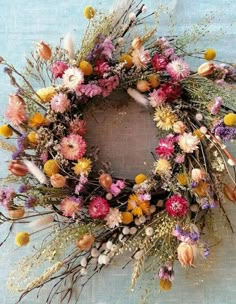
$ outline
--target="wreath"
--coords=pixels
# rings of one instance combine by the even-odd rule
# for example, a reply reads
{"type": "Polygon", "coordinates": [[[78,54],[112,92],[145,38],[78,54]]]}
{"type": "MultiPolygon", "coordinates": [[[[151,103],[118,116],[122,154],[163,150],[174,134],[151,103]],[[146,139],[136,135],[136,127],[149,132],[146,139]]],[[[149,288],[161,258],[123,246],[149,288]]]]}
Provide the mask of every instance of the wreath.
{"type": "Polygon", "coordinates": [[[0,205],[6,210],[0,213],[1,223],[10,223],[10,232],[1,245],[5,244],[14,224],[18,230],[15,239],[16,246],[22,247],[34,243],[35,234],[47,233],[41,244],[35,244],[34,254],[23,259],[11,274],[9,280],[9,288],[22,292],[20,300],[31,291],[56,280],[45,303],[50,303],[67,281],[62,302],[70,301],[74,285],[81,281],[81,291],[93,276],[109,266],[116,257],[125,254],[133,265],[131,280],[131,290],[135,287],[146,263],[159,280],[161,290],[171,290],[174,273],[174,263],[178,262],[185,267],[195,267],[198,257],[207,258],[209,251],[206,231],[211,220],[212,209],[219,207],[227,217],[221,202],[226,198],[232,202],[236,202],[235,179],[228,168],[236,165],[236,159],[228,152],[225,142],[235,140],[236,133],[235,94],[235,66],[215,61],[216,53],[214,49],[192,52],[186,51],[191,41],[199,39],[209,23],[196,26],[194,30],[179,36],[158,37],[155,29],[147,29],[147,21],[154,16],[156,22],[164,7],[147,15],[145,5],[134,0],[119,4],[109,15],[100,13],[90,6],[84,8],[84,17],[88,19],[88,26],[80,48],[75,51],[72,37],[68,34],[64,39],[64,47],[60,45],[54,48],[44,42],[37,43],[34,50],[27,59],[25,70],[21,72],[1,58],[15,91],[10,97],[5,114],[7,122],[0,127],[0,134],[6,138],[17,137],[16,145],[0,140],[1,148],[11,152],[12,156],[8,168],[11,174],[2,180],[6,185],[0,189],[0,205]],[[137,102],[151,111],[157,128],[165,133],[153,152],[154,164],[149,174],[137,173],[134,180],[113,176],[112,167],[99,158],[98,149],[88,148],[86,141],[87,126],[84,117],[84,112],[94,101],[99,102],[117,89],[123,89],[137,102]],[[188,62],[189,57],[199,57],[206,61],[193,71],[188,62]],[[33,280],[31,272],[50,261],[49,268],[33,280]],[[21,232],[18,224],[27,224],[21,232]],[[7,187],[6,184],[16,184],[20,187],[7,187]],[[231,182],[223,182],[226,174],[231,182]],[[143,23],[145,30],[137,31],[143,23]]]}

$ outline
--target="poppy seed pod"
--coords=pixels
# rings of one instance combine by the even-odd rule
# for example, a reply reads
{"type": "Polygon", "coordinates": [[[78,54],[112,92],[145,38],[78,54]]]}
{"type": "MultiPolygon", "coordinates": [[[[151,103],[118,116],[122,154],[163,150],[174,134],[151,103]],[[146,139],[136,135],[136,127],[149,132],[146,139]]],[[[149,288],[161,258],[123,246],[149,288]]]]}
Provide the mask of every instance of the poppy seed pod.
{"type": "Polygon", "coordinates": [[[213,73],[211,72],[213,72],[215,67],[213,63],[211,62],[207,62],[199,66],[198,71],[197,70],[198,75],[204,77],[209,75],[213,73]]]}
{"type": "Polygon", "coordinates": [[[28,169],[22,162],[17,160],[12,160],[14,161],[11,161],[8,167],[8,169],[13,175],[18,176],[24,176],[28,173],[28,169]]]}
{"type": "Polygon", "coordinates": [[[185,242],[181,242],[177,249],[178,257],[178,259],[182,266],[184,267],[188,266],[192,266],[193,265],[194,257],[193,247],[189,244],[185,242]]]}
{"type": "Polygon", "coordinates": [[[40,59],[49,60],[51,58],[52,54],[51,48],[48,45],[42,41],[41,42],[37,44],[37,51],[39,55],[42,58],[40,59]]]}

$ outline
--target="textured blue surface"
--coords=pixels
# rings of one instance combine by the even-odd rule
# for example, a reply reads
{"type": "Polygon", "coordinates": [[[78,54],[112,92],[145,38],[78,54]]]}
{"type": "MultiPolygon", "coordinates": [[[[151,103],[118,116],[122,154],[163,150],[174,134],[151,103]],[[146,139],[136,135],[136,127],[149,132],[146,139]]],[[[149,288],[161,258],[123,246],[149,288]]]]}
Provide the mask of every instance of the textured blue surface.
{"type": "MultiPolygon", "coordinates": [[[[0,55],[19,68],[23,67],[25,60],[25,55],[33,49],[33,44],[39,40],[43,40],[51,44],[55,44],[68,32],[72,33],[77,43],[85,30],[85,21],[80,10],[89,2],[76,0],[0,0],[0,55]]],[[[236,272],[235,268],[236,258],[236,247],[235,237],[228,233],[225,237],[225,242],[218,246],[218,250],[206,267],[202,266],[191,272],[180,270],[177,266],[176,275],[177,279],[171,292],[167,294],[157,294],[151,299],[150,303],[155,304],[223,304],[236,304],[236,272]]],[[[212,37],[223,27],[225,33],[220,40],[209,45],[203,36],[203,47],[208,46],[217,48],[218,58],[234,62],[236,58],[236,25],[230,25],[236,18],[236,4],[234,0],[229,6],[227,1],[217,0],[177,0],[167,1],[161,1],[169,5],[173,10],[176,23],[176,33],[187,29],[207,13],[214,11],[219,11],[219,18],[211,25],[212,37]]],[[[127,294],[125,298],[121,296],[129,287],[130,269],[128,268],[122,272],[119,268],[121,264],[118,262],[101,276],[94,279],[85,291],[80,302],[84,304],[115,304],[119,298],[119,303],[134,304],[139,303],[137,297],[133,294],[127,294]]],[[[8,246],[1,247],[0,256],[0,304],[15,304],[16,297],[8,292],[5,286],[7,276],[15,261],[27,251],[16,249],[12,240],[12,247],[8,246]]],[[[0,113],[3,113],[4,106],[7,102],[7,97],[11,90],[7,77],[0,69],[0,113]]],[[[109,8],[112,1],[106,0],[101,1],[89,0],[91,5],[109,8]]],[[[231,206],[226,206],[232,221],[236,222],[236,212],[231,206]]],[[[160,2],[156,0],[147,0],[147,7],[153,8],[160,2]]],[[[159,35],[167,33],[167,26],[165,20],[159,30],[159,35]]],[[[47,289],[36,302],[44,303],[46,297],[47,289]]],[[[30,296],[21,303],[29,304],[33,303],[34,299],[30,296]]],[[[6,155],[0,152],[1,160],[8,159],[6,155]]],[[[0,172],[3,177],[5,172],[1,162],[0,172]]],[[[157,289],[157,282],[153,286],[157,289]]]]}

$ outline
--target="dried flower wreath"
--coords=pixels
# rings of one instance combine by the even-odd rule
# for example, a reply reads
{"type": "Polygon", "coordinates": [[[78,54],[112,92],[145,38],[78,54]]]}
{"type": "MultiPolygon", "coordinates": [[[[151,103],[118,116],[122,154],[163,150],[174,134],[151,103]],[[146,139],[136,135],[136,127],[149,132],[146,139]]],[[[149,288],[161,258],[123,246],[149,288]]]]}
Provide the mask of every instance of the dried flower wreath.
{"type": "Polygon", "coordinates": [[[47,238],[42,241],[33,255],[22,260],[9,279],[9,288],[22,292],[20,301],[28,292],[56,280],[45,303],[49,304],[67,279],[70,284],[64,291],[62,302],[70,301],[74,285],[83,277],[88,277],[81,285],[81,291],[87,282],[102,269],[107,267],[119,255],[124,253],[134,262],[131,284],[133,290],[146,261],[149,261],[151,271],[160,278],[160,290],[170,290],[174,276],[173,267],[177,259],[184,267],[193,266],[198,256],[207,257],[209,253],[207,241],[201,237],[213,208],[223,208],[222,201],[225,197],[232,202],[236,201],[235,179],[229,168],[235,166],[236,160],[228,151],[224,143],[236,138],[235,92],[233,85],[236,80],[236,71],[233,65],[215,62],[216,51],[208,48],[203,52],[196,51],[191,53],[186,50],[189,43],[197,41],[205,30],[209,20],[197,26],[193,33],[186,32],[181,36],[157,37],[155,28],[137,35],[137,28],[153,17],[156,21],[165,8],[161,7],[147,16],[145,5],[135,0],[121,1],[110,14],[101,14],[89,5],[84,10],[84,17],[90,20],[80,49],[75,52],[71,35],[64,38],[64,47],[53,48],[43,42],[38,43],[35,50],[27,60],[25,71],[21,73],[1,57],[1,63],[16,90],[9,98],[9,102],[5,115],[8,122],[0,127],[0,134],[6,138],[17,136],[16,146],[1,140],[1,148],[13,153],[9,165],[10,175],[4,179],[5,184],[16,183],[21,187],[3,187],[0,191],[0,204],[6,211],[0,213],[0,223],[10,223],[10,232],[13,224],[28,223],[28,231],[33,228],[33,233],[22,231],[15,235],[16,245],[20,247],[28,245],[36,233],[48,232],[47,238]],[[155,164],[149,175],[139,173],[133,181],[113,176],[109,168],[103,166],[96,153],[88,151],[85,139],[86,123],[83,118],[84,109],[96,99],[103,98],[118,88],[124,88],[132,98],[145,107],[152,109],[156,127],[166,132],[166,136],[160,139],[155,150],[155,164]],[[200,65],[195,73],[184,58],[191,57],[204,57],[206,62],[200,65]],[[32,271],[48,261],[53,263],[45,272],[34,280],[30,279],[32,271]],[[227,172],[231,183],[224,184],[222,176],[227,172]]]}

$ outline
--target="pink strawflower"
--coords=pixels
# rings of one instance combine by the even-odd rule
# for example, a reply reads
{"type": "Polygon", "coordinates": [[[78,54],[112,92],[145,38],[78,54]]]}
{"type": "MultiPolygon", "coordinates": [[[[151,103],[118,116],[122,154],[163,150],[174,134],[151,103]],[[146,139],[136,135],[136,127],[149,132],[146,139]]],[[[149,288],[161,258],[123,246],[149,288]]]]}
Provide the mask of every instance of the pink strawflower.
{"type": "Polygon", "coordinates": [[[161,138],[159,141],[159,145],[155,150],[158,155],[162,158],[168,158],[172,156],[174,152],[174,146],[172,138],[161,138]]]}
{"type": "Polygon", "coordinates": [[[185,61],[180,58],[177,58],[171,62],[166,66],[166,70],[169,74],[173,80],[178,81],[185,79],[189,76],[190,72],[190,70],[189,66],[185,61]]]}
{"type": "Polygon", "coordinates": [[[180,85],[177,84],[165,83],[161,85],[161,88],[165,94],[166,95],[167,101],[171,102],[172,101],[180,97],[181,93],[182,93],[182,89],[180,85]]]}
{"type": "Polygon", "coordinates": [[[221,97],[217,96],[215,99],[210,111],[210,112],[212,115],[216,115],[218,112],[223,102],[221,97]]]}
{"type": "Polygon", "coordinates": [[[158,89],[159,90],[154,89],[149,95],[149,100],[152,107],[156,107],[159,106],[165,102],[167,98],[165,93],[162,89],[162,88],[158,89]]]}
{"type": "Polygon", "coordinates": [[[167,199],[167,200],[165,204],[165,207],[168,214],[173,217],[182,217],[187,214],[188,210],[188,203],[184,198],[179,195],[174,195],[167,199]]]}
{"type": "Polygon", "coordinates": [[[87,96],[91,98],[95,96],[103,94],[102,93],[102,88],[95,84],[93,84],[89,83],[91,84],[82,85],[80,89],[81,92],[87,96]]]}
{"type": "Polygon", "coordinates": [[[132,59],[134,64],[139,70],[142,69],[146,68],[147,64],[149,63],[151,59],[150,52],[148,50],[144,50],[144,47],[143,47],[135,49],[132,53],[132,59]]]}
{"type": "Polygon", "coordinates": [[[88,212],[91,218],[96,219],[104,219],[107,215],[109,212],[110,207],[109,206],[108,201],[100,196],[96,196],[98,197],[94,197],[90,202],[88,208],[88,212]]]}
{"type": "Polygon", "coordinates": [[[74,196],[72,196],[70,197],[65,198],[61,201],[60,206],[61,210],[63,211],[63,215],[66,216],[75,218],[74,217],[79,214],[82,207],[82,203],[81,198],[78,198],[74,196]]]}
{"type": "Polygon", "coordinates": [[[77,160],[81,158],[85,154],[86,150],[86,143],[83,138],[79,135],[72,134],[68,136],[63,138],[60,144],[60,149],[61,153],[65,159],[72,160],[77,160]]]}
{"type": "Polygon", "coordinates": [[[27,117],[27,112],[26,112],[24,100],[19,96],[17,95],[9,95],[9,102],[5,115],[12,125],[17,126],[18,126],[24,122],[26,121],[27,117]]]}
{"type": "Polygon", "coordinates": [[[119,226],[119,225],[122,221],[122,214],[119,210],[118,208],[111,208],[110,207],[109,212],[105,218],[106,222],[106,225],[110,228],[112,229],[119,226]]]}
{"type": "Polygon", "coordinates": [[[100,79],[98,82],[102,89],[102,93],[103,97],[107,97],[119,84],[119,79],[117,75],[113,76],[112,76],[106,79],[100,79]]]}
{"type": "Polygon", "coordinates": [[[67,95],[63,93],[58,93],[60,94],[55,95],[51,101],[51,106],[52,110],[56,112],[57,113],[63,113],[69,109],[70,107],[70,101],[67,96],[67,95]]]}
{"type": "Polygon", "coordinates": [[[192,153],[199,148],[198,145],[200,141],[198,137],[194,136],[191,132],[189,133],[185,133],[181,134],[178,138],[178,143],[182,151],[186,153],[192,153]]]}
{"type": "Polygon", "coordinates": [[[112,54],[115,48],[112,43],[111,39],[107,38],[106,38],[101,45],[102,50],[103,49],[101,53],[103,55],[107,58],[110,59],[112,58],[112,54]]]}
{"type": "Polygon", "coordinates": [[[69,68],[64,72],[63,77],[63,84],[68,88],[72,90],[75,90],[77,86],[83,83],[84,81],[84,75],[81,69],[73,67],[71,68],[69,68]]]}
{"type": "Polygon", "coordinates": [[[98,75],[103,76],[103,74],[104,74],[110,71],[110,67],[108,63],[108,62],[103,59],[101,59],[96,62],[95,71],[96,71],[98,75]]]}
{"type": "Polygon", "coordinates": [[[157,53],[153,56],[152,61],[152,65],[154,69],[154,70],[158,71],[162,71],[165,70],[167,65],[168,61],[166,57],[160,54],[157,53]]]}
{"type": "Polygon", "coordinates": [[[66,70],[68,69],[68,65],[61,61],[56,61],[51,67],[50,69],[55,79],[56,78],[62,78],[63,75],[65,71],[66,70]]]}
{"type": "Polygon", "coordinates": [[[77,134],[83,136],[87,131],[87,126],[85,121],[81,119],[75,118],[77,119],[72,120],[70,123],[69,127],[69,131],[73,134],[77,134]]]}

